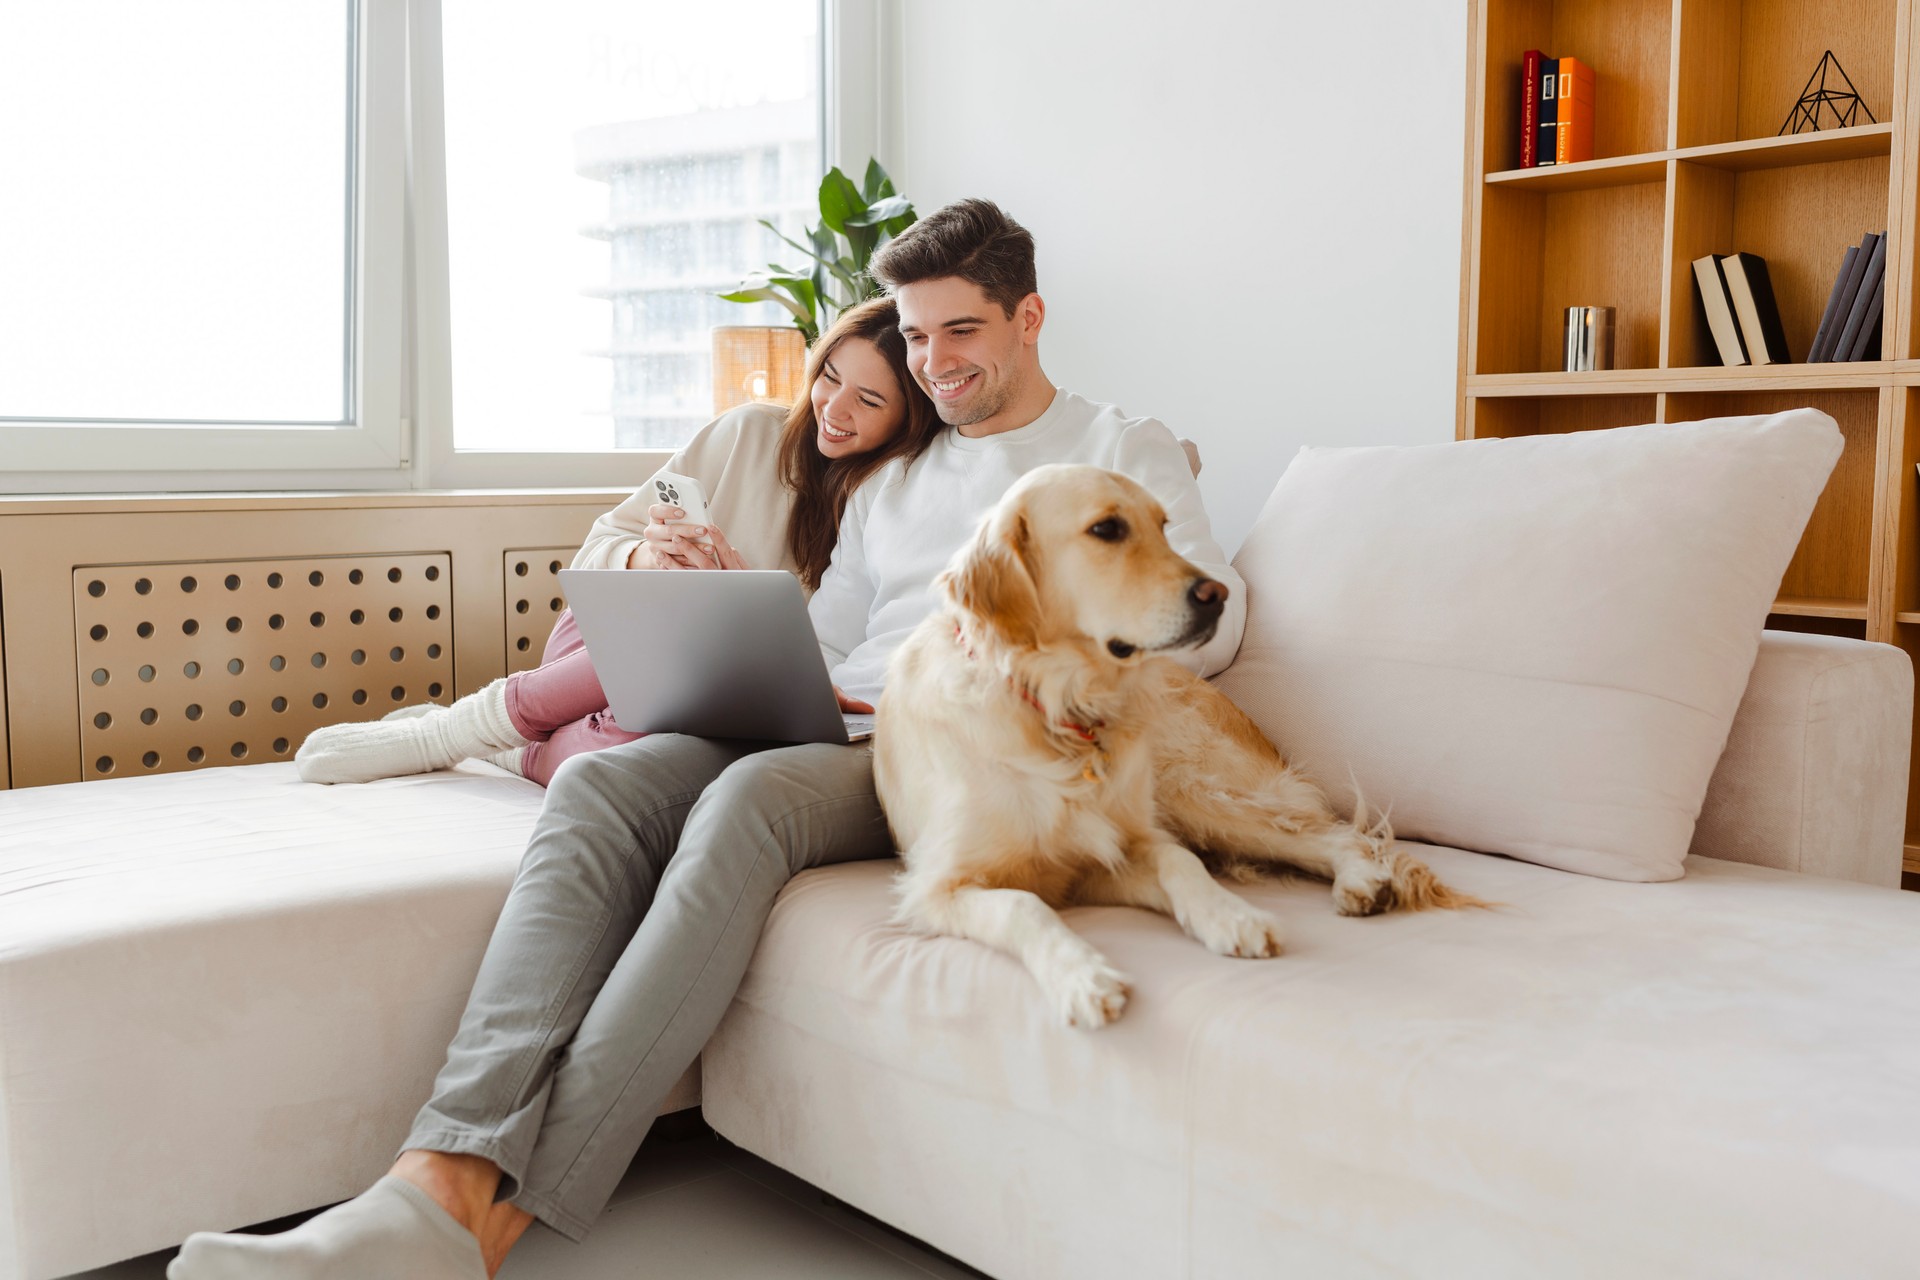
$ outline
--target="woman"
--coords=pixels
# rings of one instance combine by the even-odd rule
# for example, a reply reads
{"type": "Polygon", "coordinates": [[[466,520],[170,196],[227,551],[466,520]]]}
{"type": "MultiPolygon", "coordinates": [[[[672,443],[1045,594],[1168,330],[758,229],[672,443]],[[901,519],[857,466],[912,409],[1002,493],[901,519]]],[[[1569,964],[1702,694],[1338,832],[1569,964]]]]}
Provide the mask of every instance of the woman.
{"type": "MultiPolygon", "coordinates": [[[[651,481],[595,523],[572,564],[573,568],[733,569],[767,566],[793,571],[810,594],[829,563],[846,503],[857,486],[895,457],[916,458],[941,426],[930,402],[909,375],[894,302],[882,297],[849,309],[822,335],[808,359],[805,392],[784,417],[771,406],[749,405],[728,412],[702,430],[663,470],[697,479],[709,497],[710,527],[669,526],[685,512],[655,503],[651,481]]],[[[324,727],[310,735],[295,756],[300,776],[308,782],[358,782],[443,768],[479,756],[546,786],[566,758],[637,737],[618,728],[569,610],[557,622],[538,669],[504,677],[446,707],[411,708],[384,721],[324,727]]]]}

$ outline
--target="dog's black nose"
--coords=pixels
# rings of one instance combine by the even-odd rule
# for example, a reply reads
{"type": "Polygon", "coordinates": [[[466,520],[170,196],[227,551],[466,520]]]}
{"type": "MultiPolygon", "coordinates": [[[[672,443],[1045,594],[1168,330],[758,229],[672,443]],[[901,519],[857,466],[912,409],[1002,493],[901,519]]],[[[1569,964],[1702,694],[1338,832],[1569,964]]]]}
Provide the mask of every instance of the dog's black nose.
{"type": "Polygon", "coordinates": [[[1207,578],[1198,578],[1190,587],[1188,596],[1191,606],[1198,612],[1216,614],[1222,612],[1230,591],[1223,583],[1207,578]]]}

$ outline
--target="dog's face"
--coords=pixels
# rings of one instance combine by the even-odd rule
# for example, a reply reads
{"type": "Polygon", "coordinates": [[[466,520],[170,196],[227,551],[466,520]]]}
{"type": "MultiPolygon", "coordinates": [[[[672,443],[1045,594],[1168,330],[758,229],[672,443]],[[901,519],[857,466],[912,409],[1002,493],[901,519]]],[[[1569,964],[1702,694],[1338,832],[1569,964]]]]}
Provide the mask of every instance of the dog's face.
{"type": "Polygon", "coordinates": [[[1172,550],[1164,535],[1164,509],[1143,487],[1123,475],[1089,466],[1049,465],[1027,474],[1008,492],[943,579],[950,599],[1010,645],[1029,646],[1069,635],[1085,636],[1113,662],[1202,645],[1213,636],[1229,591],[1172,550]]]}

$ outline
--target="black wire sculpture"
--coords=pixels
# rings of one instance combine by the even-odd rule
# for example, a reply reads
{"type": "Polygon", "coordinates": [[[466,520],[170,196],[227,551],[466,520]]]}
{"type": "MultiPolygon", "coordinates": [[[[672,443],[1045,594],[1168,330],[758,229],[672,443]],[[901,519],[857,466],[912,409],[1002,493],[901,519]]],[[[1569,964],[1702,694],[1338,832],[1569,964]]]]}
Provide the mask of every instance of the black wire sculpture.
{"type": "Polygon", "coordinates": [[[1877,122],[1833,53],[1828,49],[1807,82],[1800,97],[1776,136],[1831,127],[1842,128],[1854,126],[1860,113],[1864,113],[1869,124],[1877,122]],[[1827,87],[1828,66],[1846,86],[1846,92],[1827,87]],[[1833,124],[1827,127],[1819,122],[1822,107],[1833,117],[1833,124]]]}

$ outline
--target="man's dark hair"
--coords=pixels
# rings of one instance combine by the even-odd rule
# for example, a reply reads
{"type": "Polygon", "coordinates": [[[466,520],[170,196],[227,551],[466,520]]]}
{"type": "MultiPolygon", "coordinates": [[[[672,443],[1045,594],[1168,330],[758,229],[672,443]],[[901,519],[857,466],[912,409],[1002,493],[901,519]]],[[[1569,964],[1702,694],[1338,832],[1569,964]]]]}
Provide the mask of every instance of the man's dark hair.
{"type": "Polygon", "coordinates": [[[917,221],[879,250],[871,263],[871,273],[892,293],[902,286],[930,279],[957,277],[975,285],[1010,318],[1021,300],[1037,291],[1033,238],[1029,232],[988,199],[971,198],[952,203],[917,221]]]}

